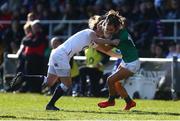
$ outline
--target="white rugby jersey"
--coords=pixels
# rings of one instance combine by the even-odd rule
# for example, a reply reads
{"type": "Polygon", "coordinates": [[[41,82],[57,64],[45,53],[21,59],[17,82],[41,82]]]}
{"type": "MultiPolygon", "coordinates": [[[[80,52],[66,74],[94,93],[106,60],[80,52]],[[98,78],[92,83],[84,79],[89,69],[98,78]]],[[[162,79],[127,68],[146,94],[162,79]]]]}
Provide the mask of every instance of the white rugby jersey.
{"type": "Polygon", "coordinates": [[[58,53],[58,51],[63,51],[60,49],[62,49],[67,53],[70,58],[75,54],[80,52],[81,51],[85,48],[94,43],[93,40],[97,38],[93,38],[97,36],[91,36],[91,32],[92,33],[96,34],[95,33],[93,30],[89,29],[85,29],[85,30],[80,31],[73,35],[62,44],[57,48],[55,50],[56,52],[54,53],[58,53]]]}

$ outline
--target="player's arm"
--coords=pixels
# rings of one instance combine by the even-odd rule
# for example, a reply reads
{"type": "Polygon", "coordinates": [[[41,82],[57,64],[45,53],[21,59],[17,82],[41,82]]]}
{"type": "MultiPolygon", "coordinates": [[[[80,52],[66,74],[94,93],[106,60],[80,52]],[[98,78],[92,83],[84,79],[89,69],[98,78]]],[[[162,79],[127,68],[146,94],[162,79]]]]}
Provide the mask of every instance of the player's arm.
{"type": "Polygon", "coordinates": [[[112,57],[121,58],[122,58],[122,55],[120,54],[118,54],[114,52],[111,50],[110,50],[106,52],[106,54],[112,57]]]}
{"type": "Polygon", "coordinates": [[[110,39],[101,38],[97,37],[95,32],[91,32],[93,33],[90,33],[90,35],[93,41],[98,44],[103,44],[101,45],[106,44],[114,46],[117,46],[119,43],[119,39],[110,40],[110,39]]]}
{"type": "Polygon", "coordinates": [[[100,44],[106,44],[114,46],[117,46],[119,43],[119,39],[115,39],[113,40],[101,38],[96,38],[94,41],[95,43],[100,44]]]}
{"type": "Polygon", "coordinates": [[[112,57],[121,58],[122,58],[122,55],[114,52],[112,51],[113,47],[108,45],[100,45],[100,44],[96,46],[96,50],[97,50],[108,55],[112,57]]]}
{"type": "Polygon", "coordinates": [[[111,50],[113,47],[109,45],[104,44],[106,45],[102,44],[97,44],[97,46],[95,48],[100,51],[101,51],[101,50],[106,52],[111,50]]]}
{"type": "Polygon", "coordinates": [[[22,52],[24,48],[24,46],[25,45],[21,44],[19,49],[16,54],[8,54],[7,57],[10,58],[16,58],[14,59],[18,58],[19,58],[19,57],[22,52]]]}

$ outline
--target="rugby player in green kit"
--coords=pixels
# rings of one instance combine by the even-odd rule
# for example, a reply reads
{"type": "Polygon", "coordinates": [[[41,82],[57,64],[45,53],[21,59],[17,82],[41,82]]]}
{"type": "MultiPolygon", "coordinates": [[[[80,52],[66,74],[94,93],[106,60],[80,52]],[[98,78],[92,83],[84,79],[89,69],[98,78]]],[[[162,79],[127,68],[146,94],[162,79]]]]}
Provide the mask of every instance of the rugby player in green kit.
{"type": "Polygon", "coordinates": [[[125,80],[130,77],[134,75],[139,69],[140,67],[140,63],[138,55],[138,52],[132,39],[130,35],[125,27],[125,18],[119,15],[119,13],[113,10],[111,10],[104,15],[106,16],[102,25],[104,32],[105,35],[110,36],[113,38],[120,39],[118,46],[115,47],[119,49],[120,49],[122,57],[122,61],[117,69],[115,73],[111,74],[107,79],[107,81],[109,92],[109,96],[108,100],[103,101],[98,103],[98,106],[101,108],[105,108],[109,106],[114,106],[115,104],[115,98],[119,95],[125,100],[126,104],[126,105],[123,110],[129,110],[134,107],[136,106],[136,105],[135,101],[131,99],[126,90],[122,85],[120,81],[125,80]]]}

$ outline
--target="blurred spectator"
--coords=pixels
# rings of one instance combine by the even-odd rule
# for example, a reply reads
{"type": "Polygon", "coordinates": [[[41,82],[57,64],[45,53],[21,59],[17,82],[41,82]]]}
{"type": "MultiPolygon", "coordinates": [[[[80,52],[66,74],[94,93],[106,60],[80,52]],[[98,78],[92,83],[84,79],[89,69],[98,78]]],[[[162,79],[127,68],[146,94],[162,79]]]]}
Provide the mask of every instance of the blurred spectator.
{"type": "MultiPolygon", "coordinates": [[[[9,20],[9,22],[12,18],[12,14],[8,8],[8,5],[9,4],[5,3],[1,5],[0,8],[0,20],[7,21],[9,20]]],[[[0,24],[0,30],[3,30],[7,28],[8,26],[9,28],[9,24],[0,24]]]]}
{"type": "Polygon", "coordinates": [[[168,50],[169,50],[167,55],[166,58],[173,58],[173,56],[176,56],[176,43],[175,42],[171,42],[169,45],[168,50]]]}
{"type": "Polygon", "coordinates": [[[136,25],[134,27],[134,34],[137,41],[136,40],[136,45],[140,48],[148,48],[152,41],[155,29],[156,29],[155,22],[156,21],[143,21],[136,23],[136,25]]]}
{"type": "Polygon", "coordinates": [[[17,72],[25,72],[25,55],[23,54],[25,49],[25,45],[23,44],[23,40],[27,38],[31,38],[32,36],[32,31],[30,23],[26,23],[23,28],[24,30],[25,35],[21,42],[20,48],[18,50],[16,54],[16,55],[19,60],[19,62],[17,66],[17,72]]]}
{"type": "Polygon", "coordinates": [[[20,25],[19,21],[15,20],[13,22],[12,20],[11,27],[11,28],[6,29],[6,30],[3,35],[3,41],[4,47],[4,51],[10,53],[16,53],[20,45],[22,39],[24,35],[24,33],[21,26],[20,25]]]}
{"type": "Polygon", "coordinates": [[[133,33],[135,39],[133,40],[137,40],[135,42],[140,51],[140,55],[141,57],[146,56],[147,50],[148,52],[147,48],[150,48],[150,46],[153,41],[152,41],[154,36],[161,36],[162,30],[161,25],[157,23],[157,21],[159,18],[159,17],[155,9],[153,2],[150,0],[147,0],[143,1],[137,1],[135,2],[133,7],[128,9],[127,13],[132,12],[130,13],[133,13],[131,15],[127,17],[128,27],[129,28],[130,28],[131,33],[133,33]],[[130,11],[133,9],[133,12],[130,11]],[[128,19],[129,17],[129,21],[128,19]]]}
{"type": "MultiPolygon", "coordinates": [[[[170,5],[166,8],[165,13],[163,18],[166,19],[172,19],[170,20],[175,19],[179,19],[180,17],[180,1],[178,0],[168,0],[168,5],[170,5]]],[[[174,28],[173,24],[165,24],[165,29],[166,27],[165,31],[165,35],[168,36],[172,36],[173,34],[173,26],[174,28]]],[[[180,28],[179,24],[178,26],[178,30],[180,28]]],[[[179,31],[176,32],[180,35],[179,31]]]]}
{"type": "MultiPolygon", "coordinates": [[[[32,75],[43,75],[44,73],[44,56],[45,50],[47,46],[48,41],[47,40],[46,36],[43,34],[42,27],[39,20],[34,20],[32,23],[31,21],[32,35],[31,37],[24,38],[23,41],[24,47],[25,45],[24,53],[23,53],[25,57],[25,74],[32,75]],[[37,67],[38,64],[38,69],[37,67]]],[[[38,80],[30,80],[32,81],[27,81],[25,88],[24,87],[23,91],[40,92],[41,90],[41,82],[38,80]]]]}
{"type": "Polygon", "coordinates": [[[163,44],[162,46],[160,43],[156,44],[155,49],[154,53],[155,52],[154,58],[164,58],[165,56],[165,54],[163,50],[163,44]]]}
{"type": "MultiPolygon", "coordinates": [[[[5,90],[10,91],[11,91],[11,88],[9,88],[9,81],[7,80],[11,80],[15,73],[19,72],[19,71],[23,72],[25,71],[24,68],[25,62],[23,53],[24,49],[25,46],[23,44],[21,40],[21,44],[19,48],[16,53],[11,54],[5,53],[4,54],[4,60],[2,68],[3,66],[3,73],[4,83],[3,85],[5,90]],[[17,61],[16,61],[10,57],[12,57],[13,56],[15,58],[17,58],[17,61]],[[14,71],[11,71],[12,70],[14,71]]],[[[28,23],[24,25],[24,28],[25,36],[22,40],[25,38],[30,37],[32,35],[31,28],[30,24],[28,23]]]]}
{"type": "Polygon", "coordinates": [[[172,0],[168,1],[170,2],[170,8],[168,8],[164,17],[166,19],[176,19],[180,18],[180,1],[178,0],[172,0]]]}
{"type": "Polygon", "coordinates": [[[20,7],[21,3],[21,0],[10,0],[8,1],[9,5],[9,9],[12,11],[18,11],[16,10],[20,7]]]}
{"type": "MultiPolygon", "coordinates": [[[[27,74],[27,72],[23,72],[22,70],[19,70],[17,74],[12,81],[13,85],[6,91],[14,91],[27,92],[25,91],[37,92],[41,93],[41,91],[44,93],[47,91],[48,91],[48,94],[52,94],[54,91],[54,89],[56,85],[55,85],[51,88],[47,90],[46,89],[41,90],[41,82],[42,83],[44,79],[44,75],[47,75],[45,74],[41,75],[37,74],[27,74]],[[38,85],[39,89],[38,91],[37,88],[34,87],[37,87],[38,85]],[[32,90],[30,87],[28,86],[32,86],[32,90]],[[32,84],[33,82],[33,86],[32,84]]],[[[49,44],[50,44],[48,50],[51,51],[51,49],[55,49],[56,48],[61,44],[64,42],[60,39],[61,38],[55,37],[53,38],[52,38],[49,44]]],[[[28,40],[26,39],[31,38],[33,37],[32,34],[29,33],[29,34],[25,36],[23,40],[28,40]]],[[[31,28],[31,26],[29,22],[28,21],[24,27],[26,32],[29,27],[29,24],[31,28]]],[[[50,51],[49,54],[47,54],[49,57],[50,51]]],[[[36,61],[40,61],[42,60],[38,60],[36,61]]],[[[23,47],[26,48],[26,46],[23,47]]],[[[25,57],[27,56],[25,55],[24,55],[25,57]]]]}
{"type": "Polygon", "coordinates": [[[20,14],[20,20],[26,20],[26,17],[28,13],[28,8],[26,6],[22,6],[19,11],[20,11],[19,16],[20,14]]]}
{"type": "MultiPolygon", "coordinates": [[[[65,8],[63,12],[62,20],[78,20],[79,18],[78,17],[79,15],[77,9],[72,4],[68,3],[66,5],[65,3],[65,8]]],[[[59,24],[56,28],[55,26],[54,32],[56,36],[56,34],[65,35],[66,34],[67,36],[67,31],[66,31],[68,26],[66,25],[68,24],[63,23],[59,24]]],[[[79,29],[77,27],[71,26],[73,27],[72,30],[73,31],[72,34],[77,32],[79,29]]]]}
{"type": "Polygon", "coordinates": [[[25,35],[22,40],[19,48],[17,52],[15,53],[17,54],[14,54],[19,60],[17,67],[17,72],[21,72],[25,73],[25,55],[23,54],[25,49],[25,45],[23,43],[24,39],[31,38],[32,38],[32,30],[31,25],[30,21],[31,22],[35,19],[35,15],[33,13],[29,13],[26,18],[27,19],[26,23],[23,27],[23,28],[25,35]]]}
{"type": "Polygon", "coordinates": [[[178,43],[172,42],[171,43],[169,46],[169,54],[168,52],[167,58],[173,58],[173,56],[178,56],[176,57],[180,58],[180,43],[176,42],[178,43]]]}
{"type": "Polygon", "coordinates": [[[176,44],[176,55],[179,59],[180,58],[180,42],[176,44]]]}
{"type": "Polygon", "coordinates": [[[51,15],[50,19],[53,20],[57,20],[61,19],[61,15],[62,16],[59,9],[58,9],[57,5],[53,6],[50,6],[50,15],[51,13],[50,17],[51,15]]]}
{"type": "Polygon", "coordinates": [[[151,58],[155,57],[156,43],[152,42],[154,43],[151,43],[149,51],[146,53],[145,52],[145,56],[144,54],[143,57],[147,57],[151,58]]]}
{"type": "Polygon", "coordinates": [[[162,18],[165,13],[165,8],[164,3],[165,5],[165,0],[154,0],[154,5],[159,17],[162,18]]]}
{"type": "Polygon", "coordinates": [[[109,56],[103,54],[94,49],[95,48],[90,47],[85,50],[86,62],[86,66],[80,68],[81,87],[81,93],[84,95],[90,96],[94,96],[96,97],[100,96],[100,89],[102,88],[100,82],[101,77],[102,79],[103,71],[103,66],[108,62],[109,56]]]}

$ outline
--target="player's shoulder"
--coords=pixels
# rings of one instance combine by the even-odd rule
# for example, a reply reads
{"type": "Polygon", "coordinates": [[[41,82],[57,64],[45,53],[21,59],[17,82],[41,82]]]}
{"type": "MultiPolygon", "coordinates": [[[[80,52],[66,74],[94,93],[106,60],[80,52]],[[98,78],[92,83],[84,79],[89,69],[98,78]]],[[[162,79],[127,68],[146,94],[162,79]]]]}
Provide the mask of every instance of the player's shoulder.
{"type": "Polygon", "coordinates": [[[95,34],[95,32],[91,29],[87,29],[89,28],[82,30],[80,32],[81,34],[90,36],[95,34]]]}
{"type": "Polygon", "coordinates": [[[88,29],[85,29],[83,30],[90,33],[95,31],[94,30],[87,28],[88,29]]]}

